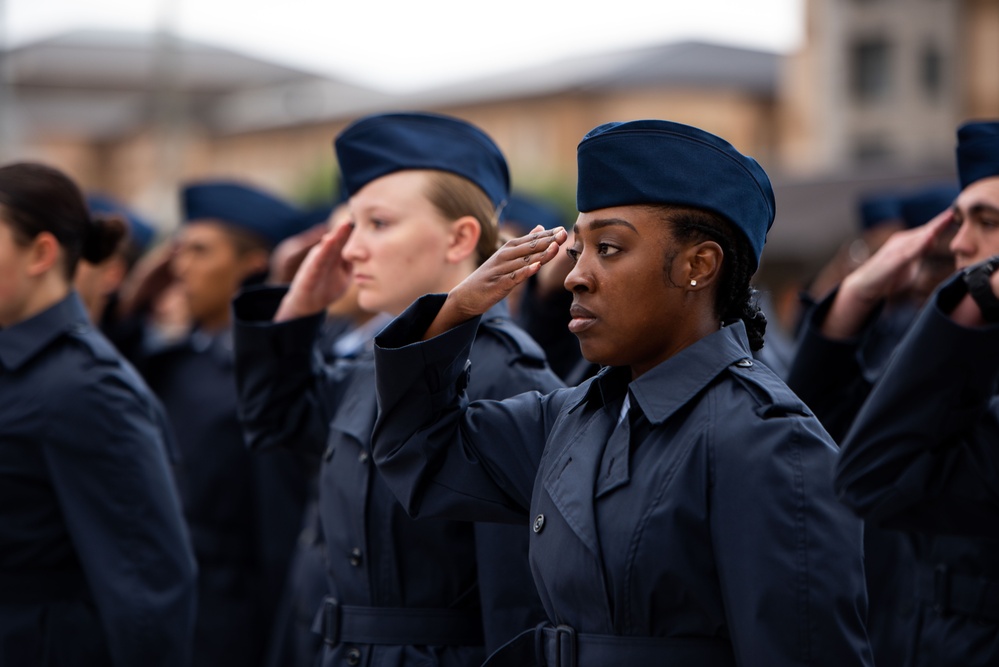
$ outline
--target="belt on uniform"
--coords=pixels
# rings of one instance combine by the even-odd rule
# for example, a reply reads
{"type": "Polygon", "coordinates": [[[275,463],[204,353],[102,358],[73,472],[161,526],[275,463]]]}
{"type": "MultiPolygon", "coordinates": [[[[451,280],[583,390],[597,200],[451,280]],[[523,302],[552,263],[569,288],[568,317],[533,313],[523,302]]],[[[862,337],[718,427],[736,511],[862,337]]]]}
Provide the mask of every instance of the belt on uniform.
{"type": "Polygon", "coordinates": [[[931,603],[934,610],[941,615],[956,614],[965,615],[981,620],[999,623],[999,582],[983,577],[976,577],[951,571],[949,567],[941,564],[933,568],[925,567],[918,569],[916,580],[916,597],[931,603]]]}
{"type": "Polygon", "coordinates": [[[730,642],[721,639],[693,638],[670,638],[606,635],[578,633],[570,626],[562,625],[556,626],[543,625],[523,633],[490,656],[483,667],[494,667],[532,665],[539,667],[604,667],[608,665],[637,665],[666,664],[676,667],[735,667],[735,661],[730,642]]]}
{"type": "Polygon", "coordinates": [[[478,611],[432,608],[396,608],[341,605],[335,598],[326,597],[311,629],[322,636],[327,645],[334,646],[343,643],[398,645],[465,646],[481,646],[484,642],[481,616],[478,611]]]}
{"type": "Polygon", "coordinates": [[[68,571],[6,572],[0,573],[0,603],[15,604],[44,603],[77,598],[85,595],[87,590],[83,573],[75,570],[68,571]]]}

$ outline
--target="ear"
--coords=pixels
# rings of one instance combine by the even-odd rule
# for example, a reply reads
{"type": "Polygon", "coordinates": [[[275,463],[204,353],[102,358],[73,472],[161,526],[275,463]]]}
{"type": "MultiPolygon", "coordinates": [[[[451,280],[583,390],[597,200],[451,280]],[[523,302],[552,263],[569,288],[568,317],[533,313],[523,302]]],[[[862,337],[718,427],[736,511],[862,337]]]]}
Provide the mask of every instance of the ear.
{"type": "Polygon", "coordinates": [[[29,254],[27,269],[28,276],[37,277],[51,270],[56,263],[60,261],[62,254],[62,249],[57,239],[49,232],[40,232],[31,242],[27,250],[29,254]]]}
{"type": "Polygon", "coordinates": [[[481,233],[480,222],[473,216],[464,216],[450,223],[450,230],[448,238],[448,246],[446,250],[446,258],[449,263],[457,264],[474,255],[481,233]]]}
{"type": "Polygon", "coordinates": [[[684,260],[682,265],[685,275],[681,286],[688,290],[693,291],[704,289],[712,285],[719,279],[724,253],[719,244],[713,241],[705,241],[689,247],[683,254],[684,260]]]}

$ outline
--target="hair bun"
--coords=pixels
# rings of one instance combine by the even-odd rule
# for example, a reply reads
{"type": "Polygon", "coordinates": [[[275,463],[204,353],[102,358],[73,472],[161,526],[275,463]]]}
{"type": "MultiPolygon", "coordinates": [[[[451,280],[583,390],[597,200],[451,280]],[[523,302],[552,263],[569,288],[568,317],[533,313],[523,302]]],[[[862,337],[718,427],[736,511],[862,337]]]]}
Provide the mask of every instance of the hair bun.
{"type": "Polygon", "coordinates": [[[111,256],[127,234],[127,223],[118,215],[102,215],[90,218],[83,244],[81,258],[93,264],[99,264],[111,256]]]}

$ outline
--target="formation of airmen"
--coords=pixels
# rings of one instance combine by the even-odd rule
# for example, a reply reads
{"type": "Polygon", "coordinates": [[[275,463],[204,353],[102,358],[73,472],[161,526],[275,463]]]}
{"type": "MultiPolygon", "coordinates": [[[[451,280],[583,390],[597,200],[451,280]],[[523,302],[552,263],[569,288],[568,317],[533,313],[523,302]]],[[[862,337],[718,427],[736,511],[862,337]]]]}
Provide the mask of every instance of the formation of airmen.
{"type": "Polygon", "coordinates": [[[765,170],[718,135],[663,119],[600,124],[578,143],[577,218],[571,226],[547,203],[511,191],[507,161],[489,135],[459,117],[401,111],[361,117],[334,138],[344,197],[338,205],[310,212],[246,183],[198,180],[181,188],[183,222],[175,236],[154,246],[154,228],[120,203],[82,191],[58,168],[21,161],[0,169],[0,666],[365,667],[843,666],[936,667],[999,663],[999,121],[967,121],[956,131],[958,181],[905,192],[875,192],[858,203],[861,231],[813,280],[793,341],[770,332],[752,281],[779,205],[765,170]]]}

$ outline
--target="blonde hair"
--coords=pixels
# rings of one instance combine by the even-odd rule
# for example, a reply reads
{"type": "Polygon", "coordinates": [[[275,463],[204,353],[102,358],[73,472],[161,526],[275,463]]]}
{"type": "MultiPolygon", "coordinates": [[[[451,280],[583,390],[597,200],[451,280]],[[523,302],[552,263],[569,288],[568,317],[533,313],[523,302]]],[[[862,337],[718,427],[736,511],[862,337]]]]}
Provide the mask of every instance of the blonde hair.
{"type": "Polygon", "coordinates": [[[476,250],[476,263],[480,265],[497,250],[499,237],[498,224],[499,212],[485,192],[478,186],[464,177],[448,172],[430,169],[426,196],[435,207],[448,221],[471,215],[479,222],[481,231],[476,250]]]}

